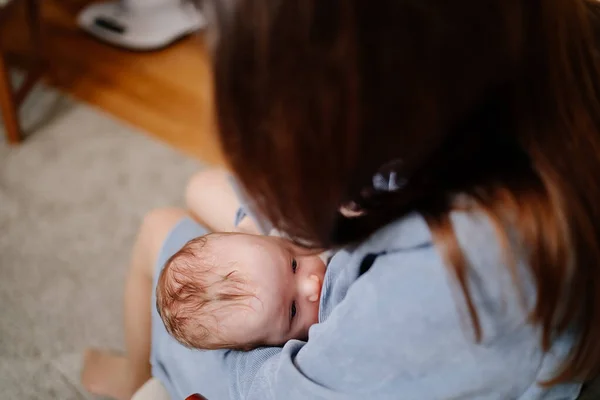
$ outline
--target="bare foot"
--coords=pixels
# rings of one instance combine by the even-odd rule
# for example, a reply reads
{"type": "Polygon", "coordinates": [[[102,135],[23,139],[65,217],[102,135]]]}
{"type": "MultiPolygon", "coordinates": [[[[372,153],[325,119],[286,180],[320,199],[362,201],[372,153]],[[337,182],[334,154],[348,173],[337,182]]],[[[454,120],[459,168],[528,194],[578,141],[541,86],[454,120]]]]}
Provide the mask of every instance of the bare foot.
{"type": "Polygon", "coordinates": [[[119,400],[130,400],[134,393],[132,386],[128,362],[125,356],[105,351],[94,349],[89,349],[85,351],[83,369],[81,379],[84,388],[93,394],[113,398],[119,400]]]}

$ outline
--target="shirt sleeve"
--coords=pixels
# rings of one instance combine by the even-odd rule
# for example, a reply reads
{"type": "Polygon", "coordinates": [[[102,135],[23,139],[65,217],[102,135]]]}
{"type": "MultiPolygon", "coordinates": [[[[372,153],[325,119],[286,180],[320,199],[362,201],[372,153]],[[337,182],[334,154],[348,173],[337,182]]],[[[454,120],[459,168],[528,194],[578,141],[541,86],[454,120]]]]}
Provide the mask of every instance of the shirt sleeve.
{"type": "Polygon", "coordinates": [[[421,248],[379,256],[371,268],[350,287],[344,300],[335,307],[326,321],[311,327],[308,342],[290,341],[282,348],[259,349],[248,353],[233,351],[224,353],[225,364],[230,374],[230,395],[232,399],[363,399],[368,398],[420,400],[448,398],[475,399],[490,399],[519,398],[536,381],[543,356],[538,344],[539,333],[526,322],[526,312],[513,304],[519,298],[498,288],[511,278],[494,276],[497,266],[481,265],[489,276],[484,279],[474,276],[473,284],[485,285],[472,293],[484,330],[484,340],[478,344],[474,339],[471,322],[464,310],[464,298],[433,247],[421,248]]]}

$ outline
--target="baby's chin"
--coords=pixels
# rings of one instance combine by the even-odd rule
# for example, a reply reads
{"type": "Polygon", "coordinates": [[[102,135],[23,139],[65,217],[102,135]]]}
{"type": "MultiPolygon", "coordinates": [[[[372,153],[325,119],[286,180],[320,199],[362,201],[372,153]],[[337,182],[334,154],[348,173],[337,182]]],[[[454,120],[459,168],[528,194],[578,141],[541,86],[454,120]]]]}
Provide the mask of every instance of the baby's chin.
{"type": "Polygon", "coordinates": [[[266,343],[267,346],[271,346],[282,347],[286,343],[291,340],[297,340],[306,341],[308,340],[309,332],[310,327],[317,323],[319,321],[315,321],[315,322],[304,327],[298,332],[289,335],[285,340],[286,341],[275,343],[266,343]]]}
{"type": "Polygon", "coordinates": [[[314,322],[311,323],[304,327],[298,337],[293,338],[296,339],[306,341],[308,340],[309,333],[310,327],[318,323],[318,318],[315,318],[314,322]]]}

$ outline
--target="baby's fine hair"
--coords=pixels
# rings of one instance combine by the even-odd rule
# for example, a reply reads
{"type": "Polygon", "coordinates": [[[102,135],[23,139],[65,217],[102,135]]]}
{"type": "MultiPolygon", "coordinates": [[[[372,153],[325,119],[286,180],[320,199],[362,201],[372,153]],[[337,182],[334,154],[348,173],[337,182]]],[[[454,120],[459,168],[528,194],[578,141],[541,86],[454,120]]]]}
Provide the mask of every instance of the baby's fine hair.
{"type": "Polygon", "coordinates": [[[242,301],[252,296],[247,287],[244,278],[232,267],[229,273],[221,274],[214,267],[220,260],[211,247],[212,242],[230,234],[224,233],[212,233],[191,240],[167,261],[159,277],[156,290],[156,304],[158,312],[168,333],[186,347],[206,350],[229,348],[244,350],[248,348],[248,344],[232,343],[219,334],[219,315],[223,315],[225,307],[244,307],[242,301]]]}

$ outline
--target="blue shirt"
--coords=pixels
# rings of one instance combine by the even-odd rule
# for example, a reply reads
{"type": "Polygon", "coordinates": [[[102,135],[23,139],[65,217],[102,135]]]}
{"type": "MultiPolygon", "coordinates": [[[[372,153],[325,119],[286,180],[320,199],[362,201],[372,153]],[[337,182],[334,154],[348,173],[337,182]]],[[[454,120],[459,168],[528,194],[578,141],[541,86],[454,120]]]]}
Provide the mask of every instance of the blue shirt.
{"type": "MultiPolygon", "coordinates": [[[[319,323],[310,328],[308,342],[293,340],[281,348],[261,348],[250,352],[228,351],[197,353],[205,355],[216,375],[210,379],[214,387],[207,388],[206,375],[193,377],[195,360],[185,368],[185,376],[170,375],[169,379],[188,382],[176,396],[197,392],[207,395],[213,389],[227,385],[230,399],[407,399],[423,400],[434,399],[575,399],[582,387],[578,384],[563,384],[546,389],[538,383],[552,377],[571,349],[572,337],[566,334],[556,339],[549,352],[543,352],[540,345],[541,329],[529,323],[527,317],[536,297],[535,285],[524,258],[516,257],[516,285],[494,230],[486,216],[456,211],[451,217],[458,241],[469,263],[468,278],[471,295],[480,319],[483,335],[481,342],[476,342],[463,294],[453,274],[443,261],[437,248],[433,245],[429,229],[420,215],[410,215],[381,229],[359,245],[338,251],[328,266],[320,306],[319,323]]],[[[193,357],[179,356],[177,371],[193,357]]],[[[198,370],[207,371],[206,361],[198,370]]]]}

